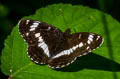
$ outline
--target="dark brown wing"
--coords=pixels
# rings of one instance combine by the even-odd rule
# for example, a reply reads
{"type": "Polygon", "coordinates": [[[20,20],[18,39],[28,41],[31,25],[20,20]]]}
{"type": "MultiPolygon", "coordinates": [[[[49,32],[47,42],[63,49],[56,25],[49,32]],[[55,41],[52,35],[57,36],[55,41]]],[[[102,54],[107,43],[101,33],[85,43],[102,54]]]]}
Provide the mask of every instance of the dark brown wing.
{"type": "Polygon", "coordinates": [[[43,64],[47,63],[48,58],[51,57],[50,51],[54,51],[55,48],[59,41],[62,34],[62,32],[60,30],[53,26],[43,22],[32,20],[21,20],[19,23],[19,31],[22,36],[24,39],[28,44],[28,54],[31,59],[32,60],[37,63],[45,63],[43,64]]]}
{"type": "Polygon", "coordinates": [[[77,57],[88,54],[88,53],[97,48],[103,43],[103,39],[100,35],[92,33],[83,32],[79,33],[73,34],[67,37],[63,37],[66,38],[60,43],[59,48],[55,51],[59,51],[49,60],[49,66],[53,68],[59,68],[64,67],[72,63],[76,58],[77,57]]]}

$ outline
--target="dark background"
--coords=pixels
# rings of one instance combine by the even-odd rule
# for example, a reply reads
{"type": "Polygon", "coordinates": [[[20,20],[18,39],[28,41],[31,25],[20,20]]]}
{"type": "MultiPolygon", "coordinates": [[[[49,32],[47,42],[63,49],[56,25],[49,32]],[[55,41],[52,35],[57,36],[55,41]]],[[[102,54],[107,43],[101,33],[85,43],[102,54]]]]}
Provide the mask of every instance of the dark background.
{"type": "MultiPolygon", "coordinates": [[[[51,4],[62,3],[70,4],[75,5],[81,5],[88,6],[92,8],[98,9],[109,14],[119,21],[120,21],[120,0],[23,0],[25,1],[19,0],[14,0],[16,1],[10,0],[0,0],[0,56],[1,54],[2,49],[4,46],[4,41],[9,34],[11,33],[12,29],[18,22],[22,17],[30,15],[35,13],[36,10],[42,7],[44,7],[51,4]]],[[[0,78],[3,79],[7,79],[8,77],[9,76],[5,76],[0,70],[0,78]]]]}

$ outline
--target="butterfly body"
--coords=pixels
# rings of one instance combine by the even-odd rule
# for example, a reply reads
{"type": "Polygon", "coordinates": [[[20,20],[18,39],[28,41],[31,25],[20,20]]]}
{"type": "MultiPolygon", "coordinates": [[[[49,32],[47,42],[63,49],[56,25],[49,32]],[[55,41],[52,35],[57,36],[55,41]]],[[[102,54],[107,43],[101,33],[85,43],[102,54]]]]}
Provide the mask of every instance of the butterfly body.
{"type": "Polygon", "coordinates": [[[47,64],[52,68],[61,68],[66,66],[70,64],[74,61],[75,61],[77,57],[88,54],[88,53],[97,48],[103,43],[103,39],[100,35],[93,33],[83,32],[72,34],[70,33],[70,29],[68,29],[64,32],[63,32],[55,27],[49,24],[43,22],[32,20],[21,20],[19,23],[19,31],[21,35],[27,43],[28,44],[28,48],[27,53],[28,51],[28,56],[30,57],[33,62],[40,64],[47,64]]]}

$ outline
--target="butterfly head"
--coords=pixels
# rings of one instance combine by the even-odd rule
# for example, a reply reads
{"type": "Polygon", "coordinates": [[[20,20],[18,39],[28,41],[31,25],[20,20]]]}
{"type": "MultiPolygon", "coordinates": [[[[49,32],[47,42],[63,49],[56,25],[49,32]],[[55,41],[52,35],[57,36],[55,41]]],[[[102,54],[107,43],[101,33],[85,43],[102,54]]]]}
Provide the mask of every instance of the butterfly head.
{"type": "Polygon", "coordinates": [[[67,29],[66,29],[63,35],[65,36],[63,37],[70,37],[71,31],[69,28],[67,29]]]}

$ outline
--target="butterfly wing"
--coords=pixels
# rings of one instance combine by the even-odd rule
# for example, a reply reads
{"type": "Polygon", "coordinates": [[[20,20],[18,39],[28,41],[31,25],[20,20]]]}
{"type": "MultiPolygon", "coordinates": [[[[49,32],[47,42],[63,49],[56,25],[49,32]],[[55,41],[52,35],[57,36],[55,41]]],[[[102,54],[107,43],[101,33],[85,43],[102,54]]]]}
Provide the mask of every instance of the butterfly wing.
{"type": "Polygon", "coordinates": [[[37,63],[44,64],[46,64],[50,56],[51,56],[50,51],[54,51],[54,50],[60,39],[59,37],[63,34],[62,33],[60,30],[53,26],[43,22],[32,20],[21,20],[19,23],[19,31],[21,35],[28,44],[28,55],[31,59],[32,60],[37,63]]]}
{"type": "Polygon", "coordinates": [[[66,38],[59,44],[59,48],[57,50],[58,52],[51,58],[49,62],[49,66],[53,68],[59,68],[64,67],[70,64],[74,61],[75,61],[76,58],[80,56],[88,54],[88,53],[97,48],[103,43],[103,39],[100,35],[92,33],[82,32],[80,33],[73,34],[67,37],[63,37],[66,38]]]}

